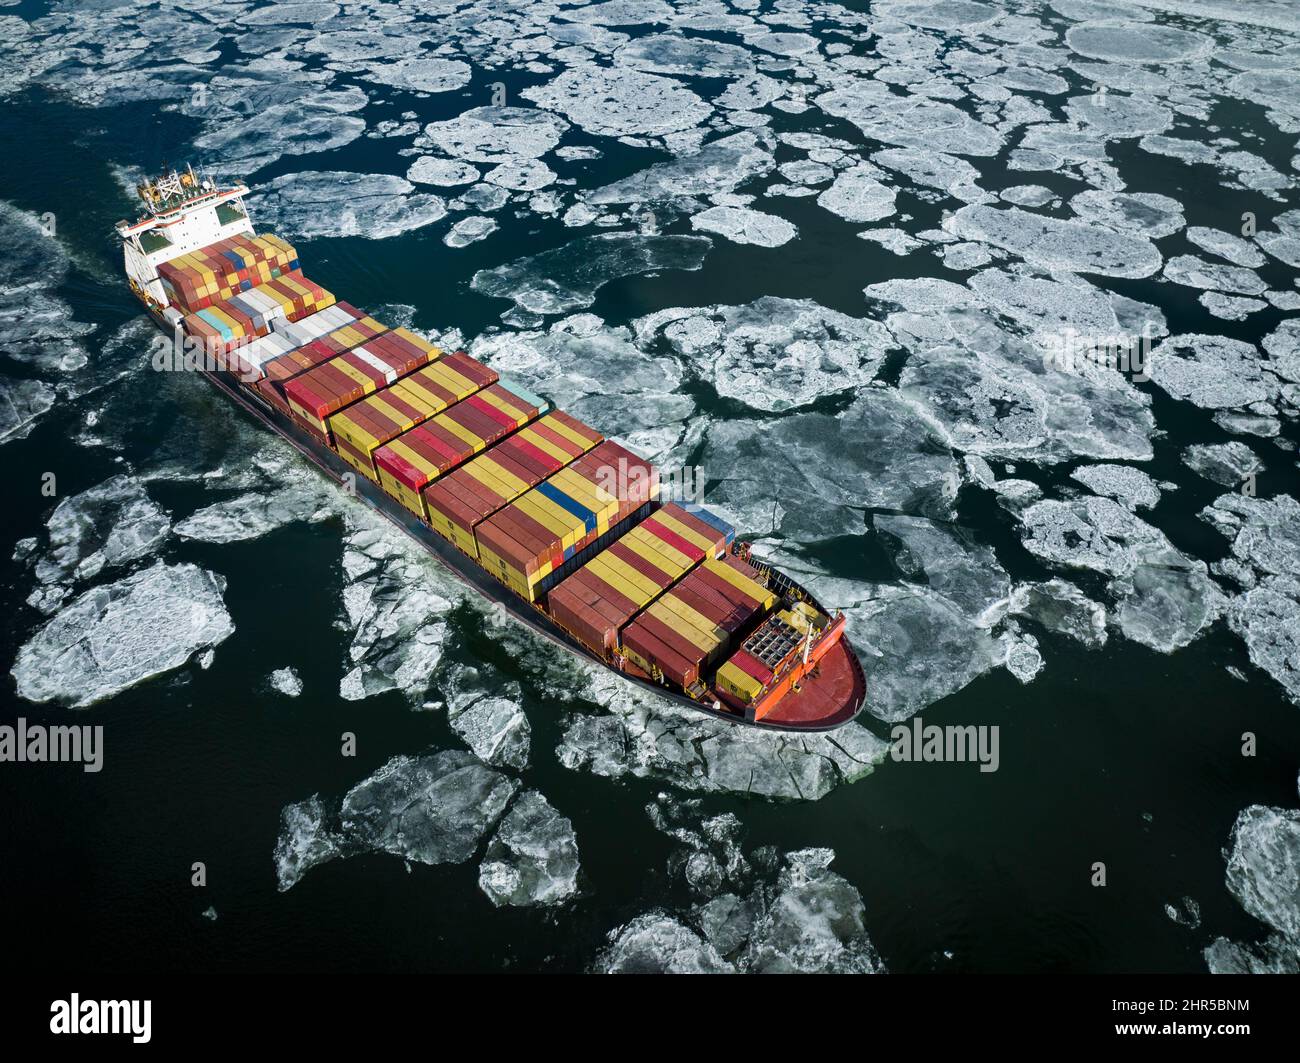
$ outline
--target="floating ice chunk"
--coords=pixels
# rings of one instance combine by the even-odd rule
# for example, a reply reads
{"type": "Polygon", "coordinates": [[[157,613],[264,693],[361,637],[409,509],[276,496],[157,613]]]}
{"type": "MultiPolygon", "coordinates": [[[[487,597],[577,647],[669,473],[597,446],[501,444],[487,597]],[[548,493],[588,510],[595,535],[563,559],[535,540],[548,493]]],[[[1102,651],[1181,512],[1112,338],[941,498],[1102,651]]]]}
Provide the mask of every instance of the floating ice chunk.
{"type": "Polygon", "coordinates": [[[1111,585],[1110,592],[1121,599],[1115,614],[1119,629],[1128,638],[1161,653],[1170,653],[1187,645],[1200,635],[1223,611],[1226,599],[1201,566],[1184,568],[1142,563],[1126,576],[1111,585]]]}
{"type": "Polygon", "coordinates": [[[330,151],[352,143],[365,132],[365,119],[345,112],[360,110],[368,102],[365,93],[358,88],[323,92],[309,85],[294,90],[302,93],[295,99],[262,107],[252,105],[238,82],[224,86],[215,78],[210,88],[220,97],[239,100],[248,113],[231,107],[209,123],[212,128],[194,138],[193,145],[207,157],[220,160],[219,172],[250,172],[275,162],[284,156],[330,151]]]}
{"type": "Polygon", "coordinates": [[[307,871],[340,855],[341,851],[339,840],[326,824],[327,813],[324,803],[318,794],[303,801],[288,805],[281,811],[280,830],[274,854],[277,876],[277,887],[280,892],[286,891],[296,884],[307,871]]]}
{"type": "Polygon", "coordinates": [[[374,239],[390,237],[434,223],[446,215],[446,205],[440,196],[415,191],[413,185],[401,177],[385,174],[334,172],[302,172],[283,175],[258,188],[253,204],[265,222],[279,232],[307,239],[322,237],[359,236],[374,239]]]}
{"type": "Polygon", "coordinates": [[[582,237],[558,248],[474,274],[470,287],[483,294],[512,300],[518,307],[536,314],[557,314],[586,308],[594,302],[598,289],[613,279],[664,269],[698,270],[711,243],[708,238],[692,236],[646,236],[624,232],[582,237]]]}
{"type": "Polygon", "coordinates": [[[39,380],[28,379],[16,380],[0,379],[0,444],[14,440],[26,438],[42,415],[54,406],[57,393],[53,387],[39,380]]]}
{"type": "Polygon", "coordinates": [[[1177,905],[1167,903],[1164,907],[1166,916],[1173,922],[1193,930],[1199,928],[1201,920],[1201,914],[1200,907],[1194,899],[1185,896],[1180,899],[1177,905]]]}
{"type": "Polygon", "coordinates": [[[1011,593],[1008,613],[1013,616],[1023,617],[1042,626],[1051,632],[1072,638],[1088,647],[1100,647],[1107,641],[1106,610],[1104,606],[1088,598],[1074,585],[1059,578],[1044,582],[1017,585],[1011,593]]]}
{"type": "Polygon", "coordinates": [[[1227,859],[1226,885],[1246,912],[1278,932],[1295,946],[1300,947],[1300,811],[1252,804],[1238,815],[1232,834],[1232,851],[1227,859]]]}
{"type": "Polygon", "coordinates": [[[309,476],[277,490],[254,492],[208,506],[177,523],[175,532],[183,538],[214,543],[226,543],[259,538],[279,528],[298,521],[318,522],[327,518],[335,512],[334,500],[324,489],[324,484],[309,476]]]}
{"type": "Polygon", "coordinates": [[[459,60],[423,55],[418,55],[374,64],[368,67],[365,76],[366,81],[410,92],[431,93],[449,92],[463,87],[471,81],[472,73],[470,65],[459,60]]]}
{"type": "Polygon", "coordinates": [[[1235,488],[1243,484],[1250,475],[1263,469],[1263,463],[1249,447],[1236,441],[1224,444],[1196,444],[1186,447],[1183,453],[1183,461],[1191,469],[1207,479],[1226,487],[1235,488]]]}
{"type": "Polygon", "coordinates": [[[497,230],[498,224],[495,219],[480,215],[472,215],[461,219],[453,225],[443,239],[444,244],[453,248],[460,248],[484,239],[497,230]]]}
{"type": "Polygon", "coordinates": [[[747,131],[737,133],[709,142],[693,154],[660,163],[589,193],[586,198],[592,204],[650,203],[680,197],[710,196],[734,190],[742,183],[770,172],[774,165],[769,143],[759,134],[747,131]]]}
{"type": "Polygon", "coordinates": [[[476,167],[467,162],[451,159],[442,159],[430,156],[422,156],[413,163],[407,173],[407,179],[412,182],[440,186],[454,186],[479,181],[480,173],[476,167]]]}
{"type": "MultiPolygon", "coordinates": [[[[1300,580],[1283,576],[1270,576],[1232,601],[1228,611],[1229,626],[1245,643],[1252,662],[1275,679],[1292,702],[1300,706],[1300,580]]],[[[1290,545],[1294,546],[1295,536],[1292,532],[1290,545]]]]}
{"type": "Polygon", "coordinates": [[[1139,233],[1155,240],[1183,230],[1185,221],[1181,205],[1176,199],[1155,193],[1124,193],[1089,189],[1072,197],[1069,204],[1077,216],[1087,223],[1123,231],[1139,233]]]}
{"type": "Polygon", "coordinates": [[[1021,683],[1028,684],[1039,674],[1045,665],[1035,637],[1026,635],[1019,637],[1007,637],[1005,668],[1021,683]]]}
{"type": "Polygon", "coordinates": [[[1257,299],[1223,295],[1217,292],[1207,291],[1198,296],[1198,301],[1214,316],[1223,320],[1243,321],[1251,314],[1267,308],[1269,304],[1262,300],[1257,299]]]}
{"type": "Polygon", "coordinates": [[[710,486],[711,500],[730,508],[739,525],[750,532],[803,542],[862,532],[864,509],[893,509],[942,517],[948,514],[961,480],[955,460],[913,408],[893,390],[866,388],[841,415],[803,412],[774,421],[733,420],[716,422],[708,427],[699,461],[718,480],[710,486]]]}
{"type": "Polygon", "coordinates": [[[1000,198],[1017,206],[1032,208],[1044,207],[1056,198],[1056,193],[1042,185],[1031,184],[1013,186],[1002,190],[999,194],[1000,198]]]}
{"type": "Polygon", "coordinates": [[[732,110],[750,111],[757,110],[778,100],[786,94],[788,88],[782,82],[761,74],[756,74],[736,79],[713,102],[719,106],[732,110]]]}
{"type": "Polygon", "coordinates": [[[818,196],[818,205],[850,222],[873,222],[892,215],[895,211],[895,190],[877,179],[878,171],[869,164],[864,163],[839,173],[832,185],[818,196]]]}
{"type": "Polygon", "coordinates": [[[1006,602],[1011,582],[990,548],[976,542],[968,532],[955,525],[938,523],[919,517],[877,514],[873,518],[873,527],[893,544],[892,557],[895,565],[907,579],[924,580],[924,585],[954,605],[961,614],[985,626],[995,607],[1006,602]]]}
{"type": "Polygon", "coordinates": [[[739,244],[750,244],[765,247],[777,247],[787,243],[797,235],[796,227],[783,218],[747,208],[730,206],[715,206],[691,217],[691,224],[694,229],[715,233],[739,244]]]}
{"type": "Polygon", "coordinates": [[[1066,42],[1073,51],[1089,58],[1124,64],[1146,64],[1180,62],[1204,57],[1212,51],[1215,42],[1210,38],[1187,30],[1138,22],[1116,21],[1085,22],[1070,28],[1066,34],[1066,42]]]}
{"type": "Polygon", "coordinates": [[[1107,293],[1080,278],[1067,276],[1059,279],[1040,278],[998,269],[988,269],[975,274],[969,281],[970,288],[994,309],[1040,336],[1058,336],[1068,331],[1091,337],[1116,336],[1122,331],[1114,307],[1107,293]]]}
{"type": "Polygon", "coordinates": [[[171,529],[171,520],[167,513],[149,497],[143,484],[133,476],[120,474],[95,487],[64,499],[56,507],[47,524],[49,543],[47,552],[35,564],[36,578],[45,585],[70,585],[78,581],[92,578],[106,567],[116,567],[152,555],[166,539],[171,529]]]}
{"type": "Polygon", "coordinates": [[[303,682],[296,669],[290,666],[281,669],[277,669],[271,673],[268,680],[271,688],[288,697],[297,697],[303,692],[303,682]]]}
{"type": "Polygon", "coordinates": [[[557,812],[540,793],[530,790],[520,795],[501,822],[489,845],[479,872],[479,886],[495,906],[553,906],[559,904],[576,894],[579,859],[576,838],[571,821],[557,812]]]}
{"type": "Polygon", "coordinates": [[[1114,498],[1131,509],[1152,508],[1158,504],[1161,496],[1155,481],[1146,473],[1130,466],[1101,464],[1079,467],[1070,476],[1096,494],[1114,498]]]}
{"type": "Polygon", "coordinates": [[[1162,532],[1139,518],[1130,510],[1109,498],[1087,496],[1065,502],[1049,499],[1031,505],[1021,515],[1024,545],[1034,555],[1049,563],[1096,571],[1114,577],[1129,576],[1140,564],[1155,564],[1181,568],[1191,567],[1193,563],[1176,550],[1162,532]]]}
{"type": "Polygon", "coordinates": [[[1231,266],[1208,262],[1196,256],[1180,255],[1170,259],[1165,265],[1163,276],[1171,282],[1189,287],[1258,296],[1266,290],[1267,286],[1254,271],[1243,267],[1231,266]]]}
{"type": "Polygon", "coordinates": [[[1175,397],[1205,408],[1216,409],[1241,407],[1273,398],[1277,392],[1277,381],[1263,370],[1255,348],[1246,342],[1225,337],[1199,334],[1188,334],[1167,339],[1155,346],[1147,360],[1145,371],[1158,386],[1175,397]]]}
{"type": "Polygon", "coordinates": [[[1265,264],[1265,257],[1253,243],[1221,230],[1199,226],[1192,226],[1187,228],[1185,235],[1189,241],[1201,249],[1241,267],[1257,268],[1265,264]]]}
{"type": "Polygon", "coordinates": [[[1257,234],[1256,241],[1268,254],[1290,266],[1300,268],[1300,236],[1265,232],[1257,234]]]}
{"type": "Polygon", "coordinates": [[[565,408],[588,423],[600,423],[605,431],[656,455],[663,447],[662,435],[671,434],[668,446],[674,445],[697,408],[694,401],[682,391],[683,372],[673,359],[649,358],[631,341],[625,329],[606,329],[598,318],[589,316],[590,322],[577,317],[561,321],[549,332],[506,333],[480,336],[471,347],[471,354],[539,391],[566,395],[565,408]]]}
{"type": "Polygon", "coordinates": [[[321,2],[284,2],[249,11],[239,15],[237,21],[245,25],[282,25],[293,24],[314,25],[338,16],[340,10],[337,4],[321,2]]]}
{"type": "Polygon", "coordinates": [[[1116,232],[1094,226],[1036,215],[1014,208],[1001,209],[977,204],[961,208],[945,223],[944,228],[960,238],[985,242],[1005,249],[1049,271],[1060,270],[1129,278],[1148,277],[1160,268],[1162,257],[1153,243],[1138,235],[1116,232]]]}
{"type": "Polygon", "coordinates": [[[1300,77],[1292,70],[1278,71],[1249,71],[1236,75],[1231,81],[1229,87],[1236,94],[1253,103],[1263,103],[1292,117],[1300,117],[1300,77]]]}
{"type": "Polygon", "coordinates": [[[789,300],[766,297],[745,306],[726,306],[665,310],[634,322],[639,344],[647,348],[658,334],[703,378],[709,381],[719,394],[756,409],[778,411],[808,404],[826,395],[863,386],[871,380],[894,341],[886,329],[876,322],[847,316],[805,300],[789,300]]]}
{"type": "Polygon", "coordinates": [[[418,757],[398,755],[345,794],[339,812],[340,832],[348,847],[360,851],[384,852],[423,864],[460,863],[473,857],[484,838],[503,813],[520,784],[500,773],[489,769],[469,753],[451,750],[418,757]]]}
{"type": "Polygon", "coordinates": [[[1090,134],[1111,140],[1161,134],[1173,125],[1173,114],[1168,108],[1136,96],[1125,96],[1105,92],[1087,96],[1076,96],[1067,101],[1065,108],[1067,116],[1090,134]]]}
{"type": "Polygon", "coordinates": [[[617,50],[613,55],[614,65],[652,73],[704,77],[741,77],[754,74],[754,62],[745,48],[704,38],[688,37],[672,34],[663,34],[636,38],[617,50]]]}
{"type": "Polygon", "coordinates": [[[1300,947],[1278,934],[1271,934],[1262,945],[1237,944],[1219,936],[1203,953],[1208,969],[1215,974],[1300,974],[1300,947]]]}
{"type": "Polygon", "coordinates": [[[1003,140],[996,132],[951,104],[894,94],[881,82],[856,79],[852,84],[820,95],[813,102],[826,113],[853,122],[867,137],[887,143],[958,155],[995,156],[1001,149],[1003,140]]]}
{"type": "Polygon", "coordinates": [[[569,124],[554,114],[530,108],[489,106],[471,109],[452,119],[428,124],[421,139],[438,148],[447,156],[473,163],[495,163],[514,158],[539,158],[556,146],[569,124]]]}
{"type": "Polygon", "coordinates": [[[61,610],[20,649],[13,671],[19,695],[33,702],[55,701],[78,709],[109,698],[148,679],[176,669],[203,649],[220,644],[235,630],[222,599],[226,580],[191,564],[170,565],[160,562],[111,584],[90,589],[61,610]]]}
{"type": "Polygon", "coordinates": [[[1300,384],[1300,319],[1288,318],[1282,321],[1275,330],[1262,340],[1262,345],[1269,355],[1270,359],[1266,366],[1274,373],[1288,381],[1300,384]]]}
{"type": "Polygon", "coordinates": [[[531,725],[516,699],[502,697],[482,697],[449,714],[451,727],[480,759],[491,765],[523,770],[528,764],[531,740],[531,725]]]}
{"type": "Polygon", "coordinates": [[[422,702],[434,669],[442,657],[448,612],[466,595],[463,586],[441,567],[436,565],[407,537],[363,510],[346,510],[345,516],[349,523],[342,560],[344,577],[343,600],[346,626],[353,634],[348,656],[352,666],[339,685],[341,696],[355,701],[390,689],[401,690],[414,704],[422,702]]]}
{"type": "Polygon", "coordinates": [[[668,78],[637,71],[584,65],[569,68],[549,82],[522,90],[521,94],[545,109],[558,112],[590,133],[608,136],[656,136],[691,128],[706,120],[712,112],[711,106],[690,90],[668,78]]]}
{"type": "Polygon", "coordinates": [[[556,175],[546,164],[536,159],[506,160],[488,171],[484,178],[487,182],[509,189],[521,191],[535,191],[555,183],[556,175]]]}
{"type": "Polygon", "coordinates": [[[886,0],[875,13],[888,18],[927,29],[954,30],[983,25],[997,18],[999,12],[995,7],[972,0],[886,0]]]}
{"type": "Polygon", "coordinates": [[[862,230],[856,234],[858,238],[878,243],[883,247],[896,255],[905,255],[919,247],[923,246],[923,241],[912,238],[901,229],[892,228],[862,230]]]}
{"type": "Polygon", "coordinates": [[[713,946],[673,916],[661,911],[651,911],[638,916],[609,935],[609,945],[596,960],[597,969],[605,973],[732,973],[736,969],[724,960],[713,946]]]}

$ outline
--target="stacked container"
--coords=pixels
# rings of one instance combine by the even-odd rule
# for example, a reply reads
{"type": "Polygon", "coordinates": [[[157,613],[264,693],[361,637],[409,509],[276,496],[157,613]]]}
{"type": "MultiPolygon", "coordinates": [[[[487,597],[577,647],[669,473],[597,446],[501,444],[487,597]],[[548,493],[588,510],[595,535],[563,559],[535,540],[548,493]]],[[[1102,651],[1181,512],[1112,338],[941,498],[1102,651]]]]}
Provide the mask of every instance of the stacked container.
{"type": "Polygon", "coordinates": [[[427,365],[389,387],[383,389],[329,418],[329,427],[338,454],[373,481],[381,482],[375,463],[376,451],[390,442],[411,434],[410,430],[468,398],[497,379],[496,373],[461,351],[427,365]]]}
{"type": "Polygon", "coordinates": [[[535,601],[584,562],[585,558],[622,535],[648,513],[651,501],[659,495],[658,473],[654,468],[619,445],[607,440],[478,525],[475,533],[479,559],[485,569],[527,600],[535,601]]]}
{"type": "Polygon", "coordinates": [[[707,561],[653,603],[621,632],[621,647],[629,659],[649,673],[657,668],[666,678],[686,689],[696,682],[704,665],[715,661],[726,649],[734,634],[774,606],[777,597],[758,582],[755,570],[732,556],[718,561],[707,561]]]}
{"type": "MultiPolygon", "coordinates": [[[[264,377],[255,384],[263,396],[286,414],[291,413],[284,395],[284,384],[294,377],[388,331],[384,325],[349,306],[352,317],[342,313],[339,323],[309,339],[289,352],[265,362],[262,366],[264,377]]],[[[287,336],[295,340],[331,322],[316,322],[340,308],[336,306],[276,331],[276,335],[287,336]],[[310,322],[310,326],[302,331],[295,331],[310,322]]],[[[412,339],[427,350],[434,350],[431,345],[412,335],[412,339]]]]}
{"type": "Polygon", "coordinates": [[[636,615],[706,557],[715,557],[726,549],[725,532],[673,503],[659,509],[552,589],[546,602],[551,617],[597,653],[615,650],[620,630],[636,615]]]}
{"type": "Polygon", "coordinates": [[[392,333],[384,333],[368,342],[302,373],[285,382],[282,389],[295,421],[328,445],[333,445],[328,423],[329,417],[350,404],[396,381],[424,365],[440,352],[428,345],[417,346],[392,333]]]}
{"type": "Polygon", "coordinates": [[[294,321],[331,306],[335,301],[333,295],[295,271],[189,314],[183,320],[183,327],[188,334],[203,341],[212,351],[223,351],[233,345],[247,342],[253,338],[267,334],[278,319],[294,321]]]}
{"type": "Polygon", "coordinates": [[[197,311],[298,269],[298,256],[292,246],[272,235],[253,237],[240,235],[226,239],[159,265],[158,275],[169,302],[187,314],[197,311]]]}
{"type": "Polygon", "coordinates": [[[482,455],[438,479],[423,490],[423,504],[426,518],[434,530],[472,557],[479,558],[474,532],[480,523],[578,457],[602,442],[603,437],[591,427],[561,411],[552,411],[547,416],[510,436],[482,455]]]}
{"type": "Polygon", "coordinates": [[[380,484],[388,494],[417,516],[428,519],[423,490],[436,479],[515,430],[534,420],[546,410],[547,404],[524,389],[490,382],[486,387],[434,416],[374,451],[373,462],[380,484]]]}

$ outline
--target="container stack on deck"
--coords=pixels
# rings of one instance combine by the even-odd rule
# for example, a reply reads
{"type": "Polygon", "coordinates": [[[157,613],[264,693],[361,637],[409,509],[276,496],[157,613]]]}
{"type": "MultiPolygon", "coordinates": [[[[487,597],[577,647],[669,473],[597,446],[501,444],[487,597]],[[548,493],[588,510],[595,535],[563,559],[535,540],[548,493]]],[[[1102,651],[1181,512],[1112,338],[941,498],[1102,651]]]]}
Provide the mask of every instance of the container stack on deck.
{"type": "Polygon", "coordinates": [[[335,297],[297,271],[293,271],[187,315],[183,319],[183,327],[188,334],[201,340],[213,351],[224,351],[233,345],[242,344],[268,333],[277,321],[283,320],[292,322],[334,305],[335,297]]]}
{"type": "Polygon", "coordinates": [[[531,603],[578,565],[572,561],[589,549],[598,549],[618,537],[648,511],[648,503],[659,495],[658,475],[654,468],[619,445],[607,440],[479,524],[475,533],[480,563],[492,574],[531,603]]]}
{"type": "Polygon", "coordinates": [[[387,493],[418,517],[428,519],[423,490],[445,472],[460,465],[515,430],[531,422],[546,411],[548,404],[517,385],[498,383],[495,373],[463,354],[438,364],[443,366],[460,357],[479,369],[479,376],[470,382],[482,386],[440,412],[433,408],[422,422],[373,450],[373,464],[380,484],[387,493]]]}
{"type": "Polygon", "coordinates": [[[333,445],[328,418],[350,404],[391,384],[440,356],[440,351],[430,345],[414,343],[395,333],[388,332],[306,371],[285,382],[283,391],[293,416],[302,426],[328,445],[333,445]]]}
{"type": "Polygon", "coordinates": [[[239,293],[266,283],[299,268],[298,256],[293,246],[270,234],[257,237],[235,236],[165,262],[158,267],[158,275],[170,304],[187,313],[199,311],[239,293]]]}
{"type": "Polygon", "coordinates": [[[545,417],[493,446],[491,450],[449,473],[422,490],[424,514],[435,531],[475,559],[479,557],[475,531],[480,523],[604,440],[593,428],[561,411],[552,411],[545,417]]]}
{"type": "Polygon", "coordinates": [[[621,646],[630,659],[648,673],[656,668],[667,678],[686,688],[699,679],[701,667],[716,660],[730,644],[733,635],[775,604],[775,595],[758,581],[757,574],[750,566],[731,555],[718,560],[708,560],[646,609],[622,630],[621,646]]]}
{"type": "Polygon", "coordinates": [[[599,655],[617,648],[619,631],[636,615],[701,561],[725,553],[729,528],[716,518],[711,523],[674,502],[658,510],[553,588],[548,594],[548,609],[552,617],[599,655]]]}

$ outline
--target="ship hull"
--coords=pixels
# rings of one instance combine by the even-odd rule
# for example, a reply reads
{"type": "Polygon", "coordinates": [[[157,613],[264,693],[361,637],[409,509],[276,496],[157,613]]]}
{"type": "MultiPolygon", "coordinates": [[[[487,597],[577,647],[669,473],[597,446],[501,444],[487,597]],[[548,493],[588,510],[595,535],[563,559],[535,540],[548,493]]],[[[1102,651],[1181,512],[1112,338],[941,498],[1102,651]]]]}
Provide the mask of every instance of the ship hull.
{"type": "MultiPolygon", "coordinates": [[[[479,564],[432,530],[369,479],[358,475],[344,460],[252,390],[243,387],[233,373],[217,369],[196,370],[249,417],[281,436],[328,478],[395,524],[470,588],[545,639],[577,657],[611,671],[621,679],[671,703],[734,724],[779,731],[807,732],[832,730],[852,720],[865,704],[865,676],[846,636],[842,636],[821,661],[818,679],[782,701],[768,716],[756,721],[702,703],[646,678],[613,667],[565,631],[538,608],[522,599],[489,575],[479,564]],[[829,681],[820,683],[823,673],[829,681]]],[[[154,307],[141,300],[154,323],[169,337],[173,331],[154,307]]],[[[804,588],[799,587],[813,605],[827,612],[804,588]]]]}

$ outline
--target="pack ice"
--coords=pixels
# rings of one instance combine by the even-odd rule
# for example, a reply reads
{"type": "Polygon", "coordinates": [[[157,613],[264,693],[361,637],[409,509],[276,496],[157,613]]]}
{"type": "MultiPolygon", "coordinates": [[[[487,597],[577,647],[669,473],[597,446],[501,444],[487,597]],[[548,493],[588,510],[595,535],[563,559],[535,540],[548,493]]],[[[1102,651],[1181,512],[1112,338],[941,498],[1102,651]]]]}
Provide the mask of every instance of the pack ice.
{"type": "Polygon", "coordinates": [[[191,564],[170,565],[161,562],[110,584],[90,589],[64,607],[21,648],[12,671],[20,696],[35,702],[54,701],[77,709],[108,699],[144,681],[180,667],[200,651],[218,645],[232,634],[235,628],[223,602],[225,579],[191,564]]]}

